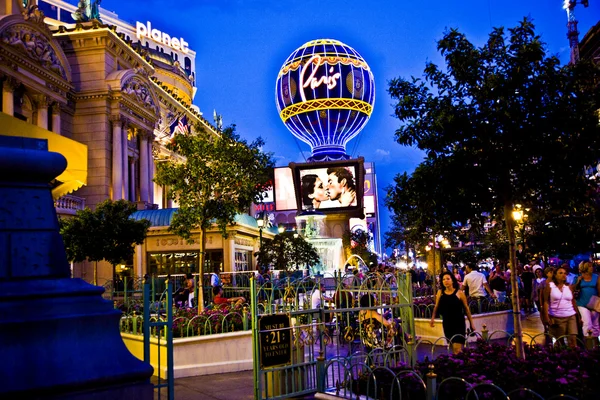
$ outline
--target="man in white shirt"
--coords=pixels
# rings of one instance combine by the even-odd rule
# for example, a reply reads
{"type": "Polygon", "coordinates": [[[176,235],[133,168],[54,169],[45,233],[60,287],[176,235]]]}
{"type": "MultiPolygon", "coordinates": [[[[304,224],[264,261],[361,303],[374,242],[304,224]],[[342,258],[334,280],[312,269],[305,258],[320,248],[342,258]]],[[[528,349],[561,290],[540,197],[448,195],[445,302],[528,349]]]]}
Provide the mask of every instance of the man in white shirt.
{"type": "Polygon", "coordinates": [[[474,298],[482,298],[486,296],[486,290],[492,298],[496,298],[496,296],[491,289],[484,275],[477,270],[477,266],[473,264],[467,264],[466,268],[467,272],[463,280],[462,289],[468,288],[469,297],[474,298]]]}
{"type": "Polygon", "coordinates": [[[328,301],[332,301],[332,298],[327,296],[323,291],[322,293],[323,287],[322,282],[318,282],[315,287],[311,296],[311,307],[313,310],[316,309],[320,309],[321,307],[321,300],[328,301]]]}

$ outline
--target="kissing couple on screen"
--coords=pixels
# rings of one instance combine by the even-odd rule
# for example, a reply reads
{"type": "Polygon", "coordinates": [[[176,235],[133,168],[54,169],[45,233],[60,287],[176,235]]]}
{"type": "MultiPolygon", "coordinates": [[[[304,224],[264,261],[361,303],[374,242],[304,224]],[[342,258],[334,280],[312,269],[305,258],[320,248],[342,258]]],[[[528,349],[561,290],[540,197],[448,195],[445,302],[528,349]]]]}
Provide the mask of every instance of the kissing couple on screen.
{"type": "Polygon", "coordinates": [[[327,185],[325,186],[324,179],[313,173],[304,175],[301,180],[301,189],[303,208],[310,209],[347,207],[356,205],[356,186],[354,178],[351,172],[347,169],[343,167],[332,167],[327,169],[327,185]]]}

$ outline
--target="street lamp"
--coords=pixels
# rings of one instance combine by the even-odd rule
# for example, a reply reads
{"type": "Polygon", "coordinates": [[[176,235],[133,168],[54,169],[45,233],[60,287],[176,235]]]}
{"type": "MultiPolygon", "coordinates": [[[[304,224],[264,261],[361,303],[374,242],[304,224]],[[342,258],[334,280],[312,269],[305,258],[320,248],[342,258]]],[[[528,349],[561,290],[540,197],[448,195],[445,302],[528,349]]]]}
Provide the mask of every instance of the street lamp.
{"type": "Polygon", "coordinates": [[[284,225],[279,225],[278,227],[278,231],[280,234],[285,232],[286,229],[284,225]]]}
{"type": "Polygon", "coordinates": [[[262,232],[265,222],[263,218],[262,217],[258,219],[257,218],[257,223],[259,230],[259,251],[261,251],[262,247],[262,232]]]}
{"type": "Polygon", "coordinates": [[[513,219],[517,222],[520,222],[523,218],[523,211],[519,209],[515,209],[517,210],[512,211],[512,215],[513,219]]]}

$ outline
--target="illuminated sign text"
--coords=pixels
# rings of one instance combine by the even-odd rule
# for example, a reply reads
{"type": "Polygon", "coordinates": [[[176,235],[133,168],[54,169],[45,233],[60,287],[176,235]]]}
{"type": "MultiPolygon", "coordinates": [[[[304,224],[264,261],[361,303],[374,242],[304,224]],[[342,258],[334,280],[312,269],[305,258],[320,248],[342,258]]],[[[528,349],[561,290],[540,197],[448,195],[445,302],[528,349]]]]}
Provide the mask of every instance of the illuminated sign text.
{"type": "Polygon", "coordinates": [[[182,38],[176,38],[171,36],[156,29],[152,29],[150,21],[145,24],[138,21],[136,24],[136,35],[139,40],[143,37],[148,38],[177,50],[179,50],[183,53],[189,53],[188,43],[182,38]]]}
{"type": "Polygon", "coordinates": [[[325,84],[329,90],[335,88],[341,75],[340,73],[334,73],[334,68],[332,65],[329,70],[330,76],[323,76],[319,78],[315,77],[317,70],[319,66],[325,64],[325,61],[318,55],[313,55],[302,69],[300,76],[300,85],[302,89],[300,93],[302,101],[307,101],[303,89],[309,86],[314,89],[323,84],[325,84]],[[317,65],[313,67],[308,79],[305,79],[305,74],[307,67],[313,63],[317,65]]]}

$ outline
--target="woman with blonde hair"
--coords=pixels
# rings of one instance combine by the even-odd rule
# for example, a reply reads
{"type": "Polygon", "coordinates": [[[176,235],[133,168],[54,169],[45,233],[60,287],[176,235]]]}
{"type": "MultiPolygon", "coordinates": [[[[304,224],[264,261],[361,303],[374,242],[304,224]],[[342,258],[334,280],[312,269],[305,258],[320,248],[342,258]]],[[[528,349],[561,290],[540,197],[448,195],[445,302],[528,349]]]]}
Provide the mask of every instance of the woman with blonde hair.
{"type": "Polygon", "coordinates": [[[592,262],[581,262],[579,265],[579,269],[580,275],[575,286],[579,291],[579,295],[576,301],[581,317],[583,324],[583,334],[587,336],[589,331],[595,337],[600,336],[600,313],[592,309],[590,302],[592,296],[600,296],[600,280],[597,274],[594,273],[592,262]]]}

